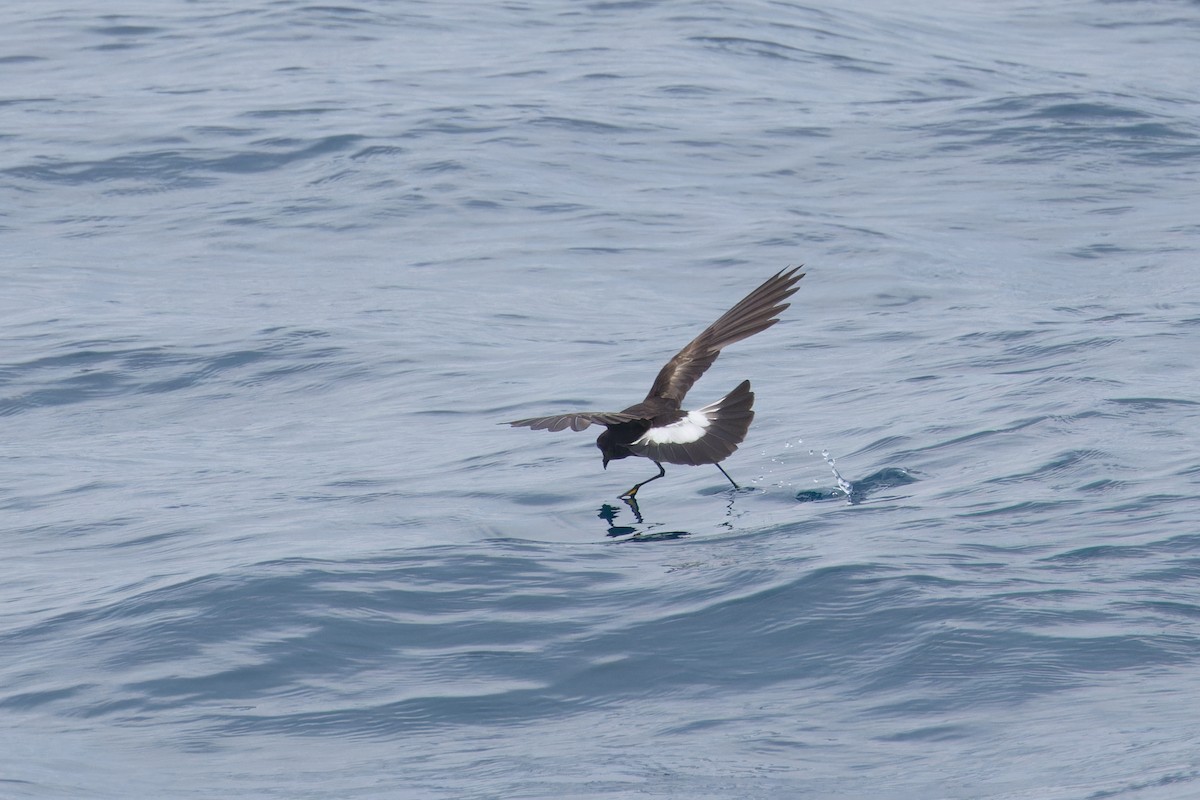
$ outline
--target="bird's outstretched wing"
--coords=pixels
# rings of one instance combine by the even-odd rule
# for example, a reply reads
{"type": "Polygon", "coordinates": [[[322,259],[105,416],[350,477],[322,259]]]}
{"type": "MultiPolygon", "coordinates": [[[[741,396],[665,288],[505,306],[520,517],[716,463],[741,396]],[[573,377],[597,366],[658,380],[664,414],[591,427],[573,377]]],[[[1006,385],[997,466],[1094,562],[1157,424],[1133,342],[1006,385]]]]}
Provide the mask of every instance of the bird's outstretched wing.
{"type": "Polygon", "coordinates": [[[577,412],[557,415],[524,419],[507,423],[515,427],[528,427],[534,430],[560,431],[569,428],[574,431],[581,431],[593,424],[614,425],[639,419],[638,415],[620,412],[577,412]]]}
{"type": "Polygon", "coordinates": [[[694,383],[715,361],[722,348],[769,328],[778,321],[778,315],[790,305],[784,301],[797,291],[796,283],[805,275],[797,267],[781,271],[767,280],[738,303],[687,345],[661,369],[646,399],[661,398],[674,402],[678,406],[694,383]]]}

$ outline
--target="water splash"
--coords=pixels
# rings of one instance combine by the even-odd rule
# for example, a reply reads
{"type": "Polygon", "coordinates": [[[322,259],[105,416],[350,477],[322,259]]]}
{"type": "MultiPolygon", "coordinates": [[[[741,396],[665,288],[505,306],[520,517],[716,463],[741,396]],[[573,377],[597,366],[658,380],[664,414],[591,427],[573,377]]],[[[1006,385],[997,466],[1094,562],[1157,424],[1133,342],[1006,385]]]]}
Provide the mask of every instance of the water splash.
{"type": "MultiPolygon", "coordinates": [[[[844,492],[848,502],[853,502],[853,484],[844,478],[835,465],[835,459],[829,453],[828,449],[824,449],[820,452],[822,457],[831,470],[840,489],[844,492]]],[[[814,454],[811,450],[809,454],[814,454]]]]}
{"type": "MultiPolygon", "coordinates": [[[[768,451],[762,450],[761,456],[780,468],[786,468],[787,464],[784,457],[771,455],[768,451]]],[[[751,479],[750,483],[755,486],[763,485],[772,474],[776,472],[776,468],[769,468],[765,473],[756,477],[751,479]]],[[[773,482],[769,485],[779,488],[789,488],[794,485],[792,481],[781,479],[773,482]]],[[[789,441],[785,441],[782,449],[787,450],[802,444],[803,439],[797,439],[794,444],[789,441]]],[[[787,469],[782,469],[785,474],[787,469]]]]}
{"type": "MultiPolygon", "coordinates": [[[[803,491],[797,496],[806,499],[829,499],[843,494],[849,502],[854,502],[854,485],[843,476],[836,467],[835,460],[826,449],[822,449],[820,455],[831,470],[838,488],[813,491],[803,491]]],[[[763,474],[751,480],[751,484],[757,486],[768,485],[778,488],[793,488],[795,483],[785,477],[768,482],[778,468],[772,467],[763,474]]],[[[773,464],[778,465],[779,471],[785,475],[790,472],[787,454],[773,455],[764,450],[761,455],[773,464]]],[[[782,446],[785,451],[800,447],[803,443],[802,438],[794,441],[785,441],[782,446]]],[[[808,449],[809,456],[817,456],[816,449],[808,449]]],[[[813,478],[813,484],[819,484],[819,479],[813,478]]]]}

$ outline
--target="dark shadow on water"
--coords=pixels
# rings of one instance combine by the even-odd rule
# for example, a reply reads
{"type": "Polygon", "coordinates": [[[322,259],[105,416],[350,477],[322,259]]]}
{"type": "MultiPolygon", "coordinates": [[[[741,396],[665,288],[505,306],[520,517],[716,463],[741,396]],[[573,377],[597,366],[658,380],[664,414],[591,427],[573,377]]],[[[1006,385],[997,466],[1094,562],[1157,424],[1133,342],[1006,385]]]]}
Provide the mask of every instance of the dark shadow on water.
{"type": "Polygon", "coordinates": [[[669,541],[684,538],[693,535],[686,531],[657,531],[648,533],[637,533],[632,536],[618,540],[622,542],[639,542],[643,543],[650,542],[669,541]]]}

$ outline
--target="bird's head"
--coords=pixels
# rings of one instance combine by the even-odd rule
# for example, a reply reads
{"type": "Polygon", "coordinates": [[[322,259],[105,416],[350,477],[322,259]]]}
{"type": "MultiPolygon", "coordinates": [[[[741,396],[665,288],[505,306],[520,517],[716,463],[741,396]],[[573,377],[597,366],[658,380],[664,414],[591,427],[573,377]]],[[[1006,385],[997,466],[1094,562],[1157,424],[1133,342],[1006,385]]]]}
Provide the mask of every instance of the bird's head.
{"type": "Polygon", "coordinates": [[[627,457],[629,453],[628,449],[616,441],[616,438],[611,430],[606,430],[597,438],[596,443],[597,448],[601,451],[603,465],[605,469],[611,460],[616,460],[627,457]]]}

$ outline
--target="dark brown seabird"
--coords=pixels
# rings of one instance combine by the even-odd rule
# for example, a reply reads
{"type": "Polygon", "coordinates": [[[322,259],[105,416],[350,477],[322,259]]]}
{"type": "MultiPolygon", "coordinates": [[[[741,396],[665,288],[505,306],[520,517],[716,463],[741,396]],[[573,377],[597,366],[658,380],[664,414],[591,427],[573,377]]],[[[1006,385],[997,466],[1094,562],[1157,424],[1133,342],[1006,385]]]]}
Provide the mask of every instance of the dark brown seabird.
{"type": "Polygon", "coordinates": [[[665,475],[664,462],[683,465],[715,464],[735,488],[740,488],[718,463],[733,453],[744,439],[754,416],[750,382],[746,379],[722,399],[691,412],[681,409],[682,400],[690,388],[714,362],[723,348],[771,327],[790,304],[783,302],[798,290],[796,284],[804,275],[797,267],[780,271],[759,286],[677,353],[660,371],[644,401],[618,412],[578,412],[517,420],[508,424],[558,432],[567,428],[580,432],[594,423],[607,426],[595,443],[602,453],[604,468],[610,461],[635,456],[650,458],[658,467],[660,473],[632,487],[619,497],[633,499],[642,486],[665,475]]]}

